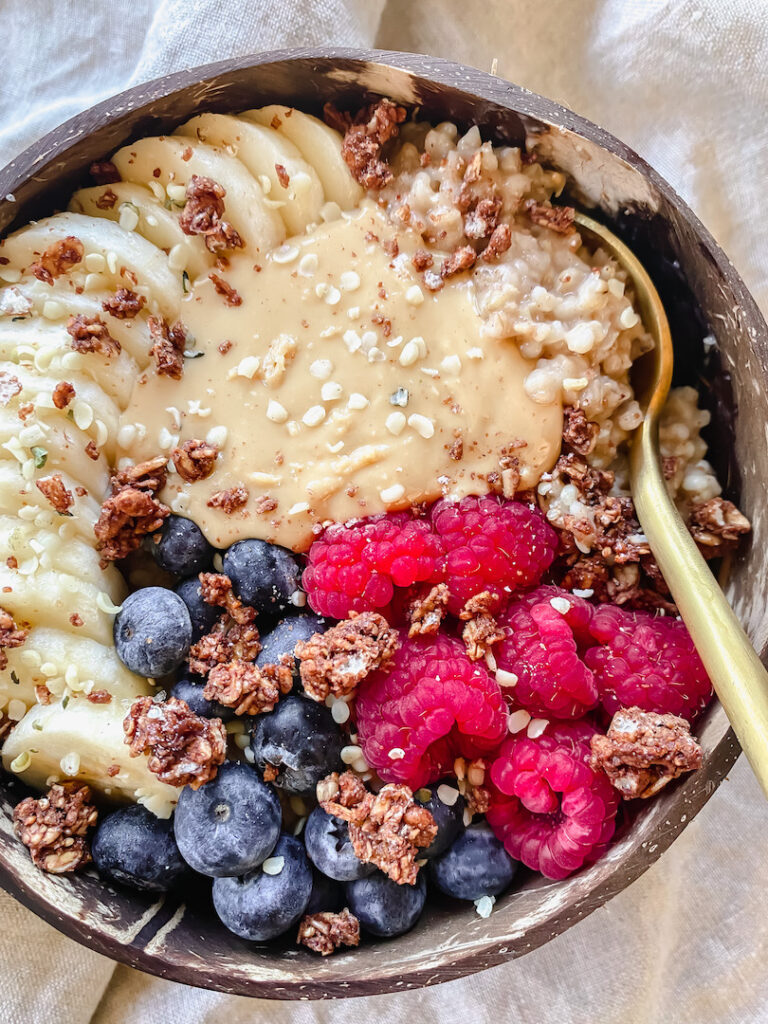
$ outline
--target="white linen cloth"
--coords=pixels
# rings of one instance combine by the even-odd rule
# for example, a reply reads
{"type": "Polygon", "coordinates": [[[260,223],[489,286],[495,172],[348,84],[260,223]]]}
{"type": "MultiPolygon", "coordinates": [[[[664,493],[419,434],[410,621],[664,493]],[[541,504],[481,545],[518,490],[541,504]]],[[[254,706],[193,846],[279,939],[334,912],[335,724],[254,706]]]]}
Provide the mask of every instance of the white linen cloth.
{"type": "MultiPolygon", "coordinates": [[[[768,248],[764,242],[763,191],[768,180],[768,25],[765,0],[487,0],[482,4],[450,0],[110,0],[1,0],[4,69],[0,89],[0,164],[75,112],[139,81],[212,60],[290,45],[330,44],[420,51],[487,68],[498,58],[498,74],[564,103],[616,133],[648,158],[694,207],[737,265],[764,311],[768,313],[768,248]]],[[[372,1019],[380,1024],[511,1021],[521,1024],[764,1024],[768,1019],[768,920],[764,897],[768,865],[768,808],[743,758],[707,806],[651,871],[588,919],[533,954],[479,975],[427,990],[333,1003],[281,1004],[204,992],[153,978],[115,964],[69,941],[0,892],[1,1005],[4,1024],[204,1024],[212,1021],[353,1024],[372,1019]]]]}

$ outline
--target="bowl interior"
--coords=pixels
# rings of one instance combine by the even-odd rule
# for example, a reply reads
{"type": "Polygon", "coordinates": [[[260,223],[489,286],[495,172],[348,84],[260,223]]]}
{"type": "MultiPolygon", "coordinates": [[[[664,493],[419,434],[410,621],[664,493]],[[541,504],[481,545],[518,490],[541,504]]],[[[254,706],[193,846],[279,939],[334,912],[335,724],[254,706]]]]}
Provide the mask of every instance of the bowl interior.
{"type": "MultiPolygon", "coordinates": [[[[767,617],[762,599],[768,573],[761,496],[768,473],[768,446],[752,445],[768,418],[767,340],[765,323],[737,274],[702,225],[662,179],[616,139],[558,105],[484,73],[437,59],[397,53],[317,50],[260,55],[167,76],[101,104],[62,126],[0,170],[0,232],[57,209],[83,180],[89,164],[133,138],[165,132],[202,110],[232,111],[277,101],[318,113],[326,100],[354,108],[380,94],[417,108],[425,119],[479,125],[484,136],[517,144],[529,138],[543,155],[568,172],[571,197],[611,224],[645,262],[666,304],[676,344],[678,382],[701,383],[715,417],[709,438],[720,477],[754,523],[753,541],[734,562],[728,589],[735,608],[761,653],[766,645],[767,617]],[[711,346],[702,344],[708,334],[718,342],[711,346]]],[[[181,982],[261,997],[297,999],[350,996],[416,987],[454,978],[521,955],[557,935],[626,886],[653,863],[710,796],[739,752],[720,706],[712,706],[700,727],[705,766],[646,804],[601,862],[561,883],[530,877],[519,890],[498,899],[490,919],[479,919],[471,905],[430,907],[415,930],[393,943],[368,943],[356,951],[321,959],[304,949],[259,946],[241,941],[219,924],[206,897],[183,902],[173,896],[156,900],[107,886],[91,872],[69,880],[39,873],[12,834],[10,811],[19,798],[19,783],[0,777],[0,882],[21,901],[69,935],[118,960],[181,982]]]]}

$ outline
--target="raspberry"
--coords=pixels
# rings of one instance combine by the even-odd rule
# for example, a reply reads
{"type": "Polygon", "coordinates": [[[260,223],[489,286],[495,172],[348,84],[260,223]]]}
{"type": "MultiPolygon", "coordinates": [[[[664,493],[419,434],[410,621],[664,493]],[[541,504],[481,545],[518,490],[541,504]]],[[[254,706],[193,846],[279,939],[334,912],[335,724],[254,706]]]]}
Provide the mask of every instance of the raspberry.
{"type": "Polygon", "coordinates": [[[366,760],[385,782],[402,782],[415,789],[437,779],[452,767],[456,755],[475,757],[480,750],[486,752],[497,746],[506,733],[506,708],[499,686],[483,664],[470,662],[460,641],[442,634],[411,639],[402,631],[399,648],[390,664],[390,670],[371,673],[361,684],[356,703],[357,732],[366,760]]]}
{"type": "Polygon", "coordinates": [[[431,516],[434,529],[441,538],[445,552],[444,579],[450,590],[449,612],[458,615],[468,599],[487,590],[505,602],[512,591],[536,585],[552,562],[557,548],[557,536],[540,512],[521,503],[493,497],[478,497],[470,496],[457,503],[442,499],[432,507],[431,516]]]}
{"type": "Polygon", "coordinates": [[[554,586],[543,586],[513,601],[497,620],[506,638],[493,648],[498,667],[519,677],[517,683],[506,693],[515,703],[537,717],[578,718],[598,703],[598,690],[593,675],[579,655],[579,641],[593,642],[588,628],[594,609],[584,600],[554,586]]]}
{"type": "Polygon", "coordinates": [[[610,605],[602,605],[595,610],[590,627],[591,634],[600,645],[587,650],[584,661],[594,674],[602,704],[611,715],[621,707],[638,707],[645,711],[674,714],[692,722],[707,705],[712,695],[711,683],[685,626],[681,620],[664,617],[655,617],[643,611],[631,612],[610,605]]]}
{"type": "Polygon", "coordinates": [[[506,740],[489,770],[493,785],[491,806],[487,813],[488,822],[511,856],[552,879],[561,879],[600,856],[613,834],[619,797],[604,774],[589,768],[590,738],[596,730],[585,722],[551,722],[544,734],[536,739],[513,737],[506,740]]]}
{"type": "Polygon", "coordinates": [[[432,532],[428,521],[414,519],[407,513],[387,514],[329,526],[311,546],[303,581],[310,605],[317,613],[339,619],[347,617],[350,611],[366,611],[384,607],[391,601],[395,586],[404,587],[432,578],[436,574],[440,555],[440,541],[432,532]]]}

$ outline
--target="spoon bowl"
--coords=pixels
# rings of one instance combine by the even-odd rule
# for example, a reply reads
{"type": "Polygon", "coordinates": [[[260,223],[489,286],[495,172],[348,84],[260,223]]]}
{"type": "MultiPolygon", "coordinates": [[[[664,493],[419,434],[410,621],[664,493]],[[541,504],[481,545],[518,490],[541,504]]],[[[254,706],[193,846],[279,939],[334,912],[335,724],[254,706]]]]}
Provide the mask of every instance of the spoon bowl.
{"type": "Polygon", "coordinates": [[[659,420],[670,390],[674,361],[673,342],[664,306],[648,273],[629,247],[598,221],[578,212],[574,218],[583,236],[598,244],[618,261],[630,278],[644,324],[655,342],[653,351],[642,361],[645,390],[638,389],[645,417],[635,433],[630,452],[630,483],[638,520],[724,709],[764,793],[768,796],[768,674],[682,519],[665,485],[659,446],[659,420]]]}

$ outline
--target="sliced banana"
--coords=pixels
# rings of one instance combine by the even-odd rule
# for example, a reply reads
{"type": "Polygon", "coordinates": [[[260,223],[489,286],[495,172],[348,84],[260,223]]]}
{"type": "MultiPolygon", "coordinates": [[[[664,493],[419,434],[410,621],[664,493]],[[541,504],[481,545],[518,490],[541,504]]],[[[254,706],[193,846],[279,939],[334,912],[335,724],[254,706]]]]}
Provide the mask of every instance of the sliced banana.
{"type": "MultiPolygon", "coordinates": [[[[56,374],[60,379],[67,379],[67,375],[75,370],[91,377],[106,394],[115,401],[120,409],[124,409],[129,401],[134,381],[139,374],[139,366],[110,323],[110,333],[121,342],[122,350],[118,355],[105,356],[100,353],[77,353],[71,347],[72,340],[63,323],[54,324],[37,316],[31,316],[15,322],[0,321],[0,358],[19,364],[24,364],[56,374]]],[[[148,362],[149,339],[146,327],[142,333],[134,330],[130,336],[132,343],[138,342],[142,352],[142,367],[148,362]]],[[[81,309],[96,308],[93,297],[74,296],[81,309]]]]}
{"type": "Polygon", "coordinates": [[[28,707],[37,703],[34,687],[45,685],[56,697],[71,696],[81,697],[96,690],[106,690],[116,699],[131,699],[138,695],[150,694],[154,691],[147,681],[127,670],[118,657],[114,648],[78,635],[77,629],[67,632],[42,626],[31,629],[23,646],[7,650],[8,666],[0,674],[0,707],[6,707],[9,700],[20,700],[28,707]]]}
{"type": "Polygon", "coordinates": [[[277,105],[272,105],[257,109],[253,109],[243,112],[240,117],[272,128],[292,142],[307,162],[313,166],[320,180],[327,200],[336,202],[344,211],[355,207],[363,197],[363,189],[353,178],[341,154],[341,137],[336,131],[318,119],[295,109],[277,105]]]}
{"type": "Polygon", "coordinates": [[[79,483],[66,473],[61,472],[63,486],[72,493],[74,501],[70,509],[72,515],[64,520],[53,511],[47,498],[35,485],[34,480],[26,480],[22,473],[21,464],[14,460],[0,460],[0,509],[7,515],[16,516],[19,520],[32,522],[39,528],[56,525],[60,531],[63,527],[68,535],[76,535],[90,544],[94,543],[93,527],[100,513],[100,503],[88,493],[78,493],[79,483]],[[22,508],[30,511],[19,515],[22,508]]]}
{"type": "Polygon", "coordinates": [[[146,288],[163,316],[170,321],[177,320],[183,292],[180,276],[169,269],[167,257],[161,250],[136,233],[124,229],[112,221],[72,212],[63,212],[27,225],[5,239],[3,253],[13,267],[24,271],[51,245],[70,236],[76,237],[84,246],[84,260],[73,269],[82,275],[87,269],[87,256],[97,255],[104,259],[105,271],[117,286],[129,287],[137,281],[146,288]]]}
{"type": "Polygon", "coordinates": [[[12,515],[0,515],[0,551],[7,552],[6,557],[12,556],[21,564],[34,554],[42,568],[67,574],[100,587],[110,599],[112,604],[120,604],[127,590],[122,575],[113,565],[100,569],[100,558],[93,546],[74,536],[60,536],[55,527],[47,529],[39,529],[36,524],[19,519],[12,515]]]}
{"type": "Polygon", "coordinates": [[[136,220],[136,226],[132,228],[157,247],[175,255],[169,259],[170,268],[180,272],[186,270],[191,277],[196,277],[207,272],[215,262],[215,258],[206,248],[202,237],[184,234],[179,224],[178,211],[169,209],[145,186],[129,182],[118,182],[110,185],[82,189],[75,193],[70,200],[69,209],[73,211],[117,221],[122,225],[131,224],[136,220]],[[112,205],[104,205],[104,194],[110,192],[117,197],[112,205]]]}
{"type": "Polygon", "coordinates": [[[269,183],[268,198],[284,204],[277,208],[289,235],[300,234],[310,224],[320,221],[320,211],[324,202],[324,193],[318,175],[289,139],[283,137],[271,128],[229,115],[207,113],[196,116],[176,130],[175,134],[198,139],[202,142],[226,149],[240,160],[256,179],[266,179],[269,183]]]}
{"type": "MultiPolygon", "coordinates": [[[[124,180],[142,184],[152,181],[165,188],[169,186],[184,187],[193,175],[209,177],[225,188],[225,219],[234,226],[249,249],[262,252],[269,251],[283,240],[285,232],[284,224],[274,209],[269,206],[259,183],[239,160],[221,149],[185,138],[167,137],[145,138],[119,150],[112,159],[124,180]],[[160,172],[157,177],[154,173],[158,168],[160,172]]],[[[179,209],[183,208],[184,200],[183,193],[178,200],[179,209]]]]}
{"type": "Polygon", "coordinates": [[[19,565],[18,569],[9,569],[4,560],[0,563],[0,589],[0,603],[14,618],[17,623],[25,622],[31,625],[44,625],[70,632],[74,629],[69,617],[74,613],[79,614],[83,624],[76,631],[107,646],[113,642],[113,630],[114,614],[104,610],[107,597],[105,588],[72,575],[43,569],[38,554],[31,552],[19,565]]]}
{"type": "Polygon", "coordinates": [[[91,438],[74,424],[65,419],[63,424],[34,421],[27,426],[23,425],[14,411],[8,407],[0,409],[0,459],[15,459],[24,466],[30,465],[35,476],[48,476],[60,470],[64,471],[98,498],[107,495],[110,477],[109,467],[103,455],[94,460],[86,453],[86,446],[91,442],[91,438]]]}
{"type": "Polygon", "coordinates": [[[110,704],[97,705],[79,697],[49,705],[34,705],[9,735],[2,749],[2,760],[6,769],[15,770],[25,783],[42,790],[55,781],[76,779],[89,785],[97,792],[113,800],[138,801],[160,817],[170,817],[181,791],[162,782],[148,770],[146,755],[132,758],[124,741],[123,721],[131,701],[114,699],[110,704]],[[119,769],[115,775],[107,774],[114,766],[119,769]]]}

